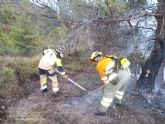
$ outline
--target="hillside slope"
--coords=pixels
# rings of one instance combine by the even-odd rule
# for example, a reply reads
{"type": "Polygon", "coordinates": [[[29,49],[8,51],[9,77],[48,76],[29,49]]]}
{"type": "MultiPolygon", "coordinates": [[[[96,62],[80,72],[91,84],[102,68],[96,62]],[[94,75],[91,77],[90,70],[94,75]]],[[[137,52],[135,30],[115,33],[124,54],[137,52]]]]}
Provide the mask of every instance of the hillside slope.
{"type": "MultiPolygon", "coordinates": [[[[5,123],[9,123],[14,122],[18,124],[25,123],[50,124],[54,123],[57,124],[65,123],[70,124],[82,124],[86,123],[91,124],[104,124],[106,123],[113,124],[161,124],[165,123],[165,111],[154,106],[146,101],[141,97],[140,97],[135,93],[131,94],[131,85],[127,88],[127,92],[124,98],[123,105],[121,106],[116,106],[115,103],[110,107],[106,116],[101,116],[99,117],[92,114],[97,111],[102,94],[102,89],[95,92],[89,92],[87,94],[83,94],[80,89],[76,88],[73,84],[60,78],[60,93],[56,95],[52,95],[51,89],[48,93],[44,94],[39,92],[39,82],[33,82],[37,86],[34,88],[34,92],[31,93],[26,97],[18,101],[17,103],[10,106],[8,111],[10,115],[5,123]]],[[[99,82],[96,80],[91,80],[97,75],[94,73],[89,73],[82,71],[77,73],[73,72],[70,76],[76,80],[80,77],[86,77],[84,82],[87,82],[83,85],[91,91],[98,88],[99,86],[93,84],[92,82],[99,82]],[[91,84],[89,88],[89,83],[91,84]]],[[[164,98],[162,95],[161,97],[163,100],[164,98]]],[[[157,98],[161,98],[158,95],[157,98]]]]}

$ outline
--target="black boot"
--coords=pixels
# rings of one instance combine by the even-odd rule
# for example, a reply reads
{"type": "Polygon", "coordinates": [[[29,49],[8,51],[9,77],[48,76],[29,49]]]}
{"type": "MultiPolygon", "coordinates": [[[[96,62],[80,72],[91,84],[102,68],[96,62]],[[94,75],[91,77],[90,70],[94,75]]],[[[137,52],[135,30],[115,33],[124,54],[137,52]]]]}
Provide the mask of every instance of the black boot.
{"type": "Polygon", "coordinates": [[[43,93],[45,93],[49,91],[48,88],[46,88],[40,91],[43,93]]]}
{"type": "Polygon", "coordinates": [[[94,115],[101,116],[105,116],[106,114],[106,112],[103,112],[99,111],[95,113],[94,114],[94,115]]]}

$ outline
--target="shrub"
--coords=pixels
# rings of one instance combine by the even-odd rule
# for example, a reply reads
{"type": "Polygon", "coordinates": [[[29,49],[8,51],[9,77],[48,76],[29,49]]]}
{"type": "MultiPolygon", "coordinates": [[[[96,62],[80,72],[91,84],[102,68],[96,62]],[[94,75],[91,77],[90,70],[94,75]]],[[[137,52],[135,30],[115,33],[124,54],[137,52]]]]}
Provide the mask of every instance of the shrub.
{"type": "Polygon", "coordinates": [[[20,81],[24,81],[28,79],[30,79],[35,76],[36,76],[38,72],[37,71],[38,61],[39,61],[37,57],[28,58],[24,57],[17,57],[16,61],[14,63],[14,67],[13,67],[16,73],[17,77],[20,81]]]}
{"type": "Polygon", "coordinates": [[[134,73],[136,71],[137,67],[138,64],[139,66],[138,67],[143,65],[145,61],[145,58],[143,54],[138,51],[133,52],[135,53],[131,53],[128,57],[129,61],[130,59],[131,65],[131,69],[134,73]]]}
{"type": "Polygon", "coordinates": [[[5,23],[7,23],[10,19],[11,21],[12,15],[13,14],[9,11],[5,10],[0,10],[0,22],[5,23]]]}
{"type": "MultiPolygon", "coordinates": [[[[26,85],[24,84],[28,82],[28,85],[30,88],[31,84],[29,84],[30,80],[37,77],[38,76],[37,67],[39,59],[39,57],[34,57],[30,58],[24,57],[0,57],[0,69],[1,67],[0,75],[1,79],[0,80],[0,94],[3,96],[9,95],[13,93],[16,94],[20,93],[22,94],[28,92],[23,90],[24,87],[22,85],[26,85]]],[[[25,87],[27,89],[28,91],[28,87],[25,87]]]]}
{"type": "Polygon", "coordinates": [[[0,79],[0,93],[3,97],[4,96],[9,92],[12,90],[15,85],[16,80],[15,71],[12,69],[6,66],[5,66],[1,69],[0,74],[1,78],[0,79]]]}

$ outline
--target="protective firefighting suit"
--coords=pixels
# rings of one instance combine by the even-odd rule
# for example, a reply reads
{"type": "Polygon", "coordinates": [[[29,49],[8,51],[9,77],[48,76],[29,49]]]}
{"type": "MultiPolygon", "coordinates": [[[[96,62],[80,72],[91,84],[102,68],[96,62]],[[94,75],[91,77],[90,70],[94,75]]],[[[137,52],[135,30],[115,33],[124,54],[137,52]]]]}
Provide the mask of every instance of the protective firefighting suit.
{"type": "Polygon", "coordinates": [[[104,82],[106,84],[105,87],[103,97],[101,101],[101,103],[99,109],[100,112],[106,112],[109,107],[113,101],[115,97],[116,97],[119,103],[120,104],[123,97],[126,85],[126,83],[129,79],[131,74],[130,69],[128,67],[130,64],[127,58],[125,58],[119,61],[118,62],[113,59],[115,58],[109,57],[102,57],[97,64],[96,68],[101,78],[104,82]],[[120,62],[120,66],[118,65],[120,62]]]}
{"type": "Polygon", "coordinates": [[[38,66],[40,77],[40,83],[41,89],[40,87],[41,91],[42,91],[46,89],[47,89],[47,78],[50,78],[52,81],[52,89],[54,93],[58,92],[59,90],[58,82],[57,80],[57,76],[55,72],[55,65],[56,65],[59,72],[61,72],[61,75],[65,75],[65,72],[61,62],[61,57],[60,53],[53,49],[46,49],[48,50],[44,50],[43,55],[40,61],[38,66]]]}

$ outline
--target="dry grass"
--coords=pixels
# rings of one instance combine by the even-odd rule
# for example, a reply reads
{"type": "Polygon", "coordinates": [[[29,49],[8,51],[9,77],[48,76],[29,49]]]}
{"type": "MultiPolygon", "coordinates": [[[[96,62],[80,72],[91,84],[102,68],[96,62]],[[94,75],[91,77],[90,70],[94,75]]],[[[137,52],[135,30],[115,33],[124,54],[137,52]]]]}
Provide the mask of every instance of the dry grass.
{"type": "Polygon", "coordinates": [[[22,90],[21,84],[22,85],[28,80],[30,80],[38,75],[38,72],[37,67],[40,56],[36,56],[31,58],[23,57],[13,57],[5,56],[7,57],[1,56],[0,59],[0,77],[0,95],[5,96],[9,95],[13,93],[22,92],[23,88],[22,90]]]}

